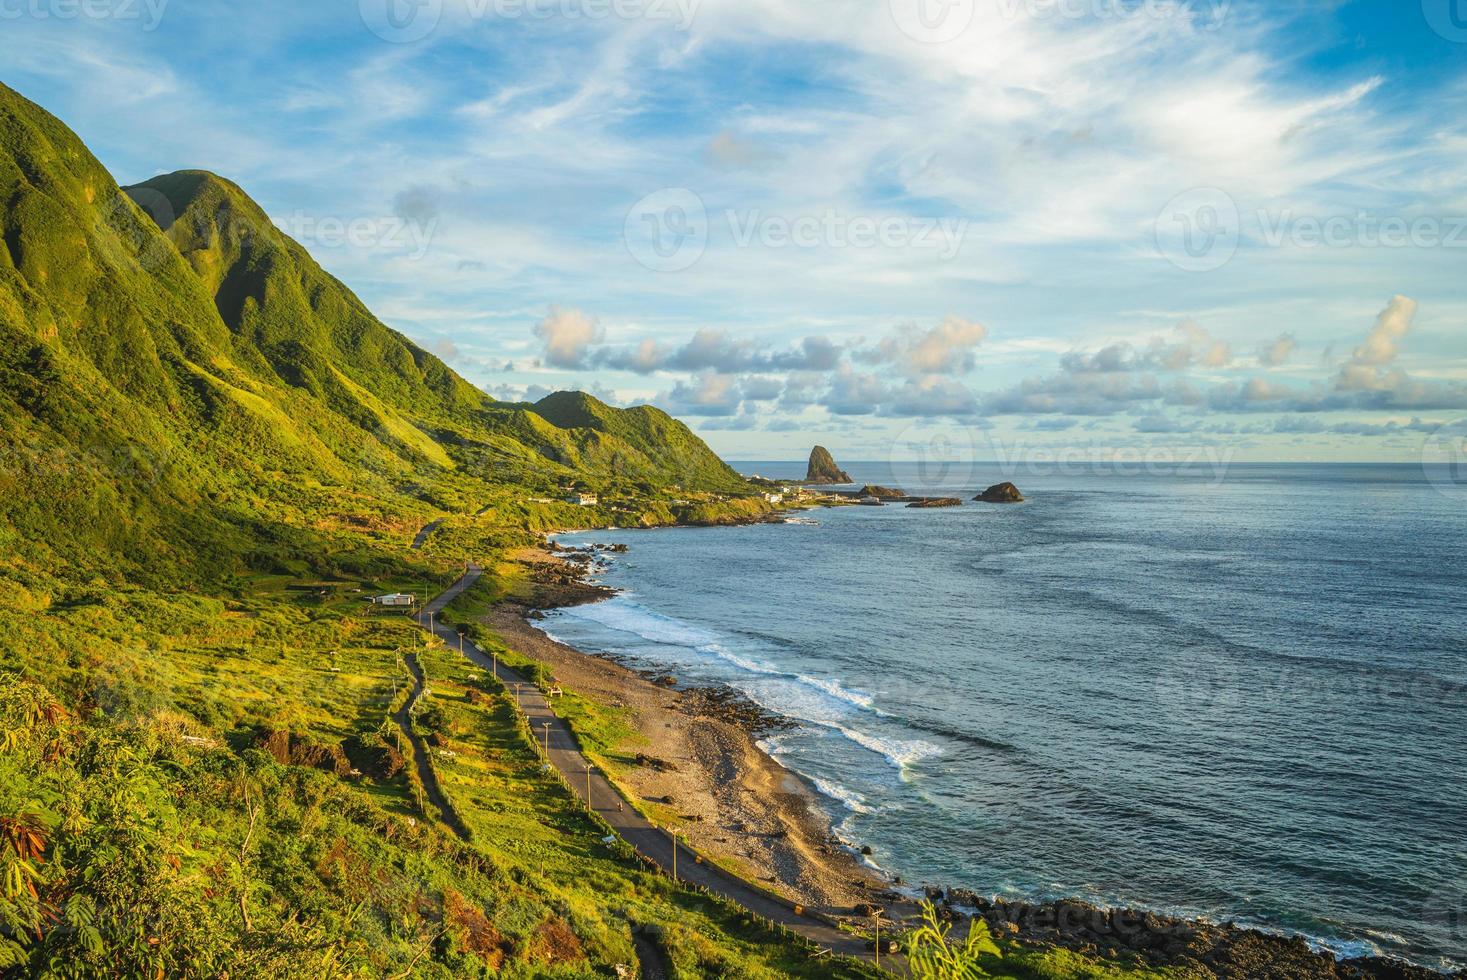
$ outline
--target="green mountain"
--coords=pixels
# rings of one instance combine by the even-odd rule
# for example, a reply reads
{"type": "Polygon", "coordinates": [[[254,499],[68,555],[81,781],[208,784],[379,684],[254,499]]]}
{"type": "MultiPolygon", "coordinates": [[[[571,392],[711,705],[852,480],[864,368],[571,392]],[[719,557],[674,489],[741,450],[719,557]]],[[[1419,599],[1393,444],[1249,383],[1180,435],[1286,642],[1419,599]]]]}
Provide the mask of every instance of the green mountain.
{"type": "Polygon", "coordinates": [[[676,484],[690,490],[747,493],[744,483],[686,428],[653,409],[619,411],[588,399],[579,413],[496,403],[431,355],[380,322],[346,286],[326,272],[235,185],[211,174],[188,170],[122,189],[66,126],[7,87],[0,87],[0,193],[6,202],[0,265],[0,422],[8,465],[0,474],[0,539],[38,566],[115,565],[134,578],[174,578],[238,570],[244,557],[327,513],[346,523],[369,524],[473,502],[508,487],[543,494],[571,482],[636,497],[676,484]]]}

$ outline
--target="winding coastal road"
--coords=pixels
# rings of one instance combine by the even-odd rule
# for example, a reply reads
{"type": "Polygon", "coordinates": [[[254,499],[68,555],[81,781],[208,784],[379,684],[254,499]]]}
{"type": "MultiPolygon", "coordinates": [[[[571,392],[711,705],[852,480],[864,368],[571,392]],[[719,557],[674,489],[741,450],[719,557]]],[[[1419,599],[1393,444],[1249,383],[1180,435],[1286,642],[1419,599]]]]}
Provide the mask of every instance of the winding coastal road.
{"type": "MultiPolygon", "coordinates": [[[[498,679],[513,691],[520,684],[519,707],[535,737],[544,745],[548,734],[549,759],[578,797],[583,800],[632,847],[668,874],[675,874],[676,879],[700,887],[745,908],[754,915],[787,928],[833,953],[870,960],[873,956],[865,941],[842,931],[822,919],[806,914],[796,914],[795,907],[757,888],[733,874],[706,862],[700,864],[694,851],[674,842],[670,832],[654,825],[626,803],[618,790],[584,757],[569,725],[555,714],[540,689],[521,674],[500,664],[497,668],[498,679]]],[[[441,610],[477,581],[483,570],[472,564],[456,583],[424,607],[418,623],[451,646],[459,643],[458,633],[436,621],[441,610]]],[[[467,659],[488,671],[495,670],[495,660],[464,637],[463,650],[467,659]]]]}

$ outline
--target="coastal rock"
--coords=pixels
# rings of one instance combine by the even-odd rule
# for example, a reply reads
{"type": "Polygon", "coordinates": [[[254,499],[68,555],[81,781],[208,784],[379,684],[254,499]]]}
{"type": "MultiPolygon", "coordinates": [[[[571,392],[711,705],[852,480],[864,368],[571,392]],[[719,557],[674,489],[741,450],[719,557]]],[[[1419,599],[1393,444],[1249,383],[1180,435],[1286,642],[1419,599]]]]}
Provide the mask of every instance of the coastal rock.
{"type": "Polygon", "coordinates": [[[907,494],[903,490],[868,484],[859,491],[859,497],[870,497],[885,501],[898,501],[906,498],[907,494]]]}
{"type": "Polygon", "coordinates": [[[989,487],[973,499],[977,502],[1000,504],[1020,503],[1026,500],[1014,483],[1006,482],[989,487]]]}
{"type": "MultiPolygon", "coordinates": [[[[1253,980],[1262,976],[1286,980],[1440,980],[1442,974],[1393,959],[1373,957],[1340,961],[1327,953],[1314,950],[1299,936],[1281,936],[1239,927],[1127,909],[1107,909],[1074,899],[1039,905],[1001,900],[976,902],[992,934],[1012,939],[1039,948],[1055,946],[1094,955],[1142,957],[1154,967],[1176,967],[1221,980],[1253,980]]],[[[947,889],[946,905],[969,905],[976,896],[961,889],[947,889]]]]}
{"type": "Polygon", "coordinates": [[[839,468],[829,451],[825,447],[815,446],[809,460],[805,482],[815,484],[849,484],[853,482],[849,474],[839,468]]]}
{"type": "Polygon", "coordinates": [[[907,507],[918,509],[926,509],[956,507],[962,506],[962,501],[957,498],[927,498],[911,502],[907,507]]]}

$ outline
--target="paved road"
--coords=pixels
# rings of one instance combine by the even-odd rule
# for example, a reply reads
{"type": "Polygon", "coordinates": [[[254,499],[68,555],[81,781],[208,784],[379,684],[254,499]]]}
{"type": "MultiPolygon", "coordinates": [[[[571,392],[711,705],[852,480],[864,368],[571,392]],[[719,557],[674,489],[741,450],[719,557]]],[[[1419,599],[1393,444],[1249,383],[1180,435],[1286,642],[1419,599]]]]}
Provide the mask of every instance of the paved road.
{"type": "MultiPolygon", "coordinates": [[[[830,950],[852,957],[872,958],[863,941],[809,915],[796,915],[792,907],[767,895],[736,876],[713,865],[696,863],[696,854],[684,845],[675,846],[668,832],[657,827],[625,804],[619,792],[597,771],[592,771],[588,782],[588,764],[567,724],[553,713],[541,691],[524,676],[501,665],[497,667],[497,676],[513,692],[520,683],[519,703],[534,735],[544,744],[548,725],[549,758],[579,798],[586,801],[621,837],[670,875],[675,863],[677,879],[704,888],[749,910],[759,917],[778,923],[830,950]]],[[[482,569],[471,564],[463,577],[424,608],[419,626],[432,622],[432,631],[452,648],[460,642],[457,632],[436,621],[441,610],[479,578],[482,569]]],[[[463,655],[487,671],[495,670],[494,659],[465,638],[463,655]]]]}
{"type": "Polygon", "coordinates": [[[442,518],[432,522],[421,529],[416,536],[411,546],[411,550],[420,550],[426,543],[429,537],[440,528],[444,522],[442,518]]]}

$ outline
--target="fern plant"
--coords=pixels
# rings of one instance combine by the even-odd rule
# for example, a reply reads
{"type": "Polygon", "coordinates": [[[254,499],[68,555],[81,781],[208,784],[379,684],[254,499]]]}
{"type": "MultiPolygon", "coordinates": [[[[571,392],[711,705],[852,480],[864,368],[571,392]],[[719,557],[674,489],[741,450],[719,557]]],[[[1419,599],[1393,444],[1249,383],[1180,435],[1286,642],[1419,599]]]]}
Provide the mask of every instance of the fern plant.
{"type": "Polygon", "coordinates": [[[978,980],[992,976],[983,966],[985,960],[1001,956],[1001,952],[989,933],[987,923],[980,918],[974,918],[965,940],[960,943],[950,939],[951,923],[942,921],[931,901],[922,904],[922,923],[906,936],[910,974],[920,980],[978,980]]]}

